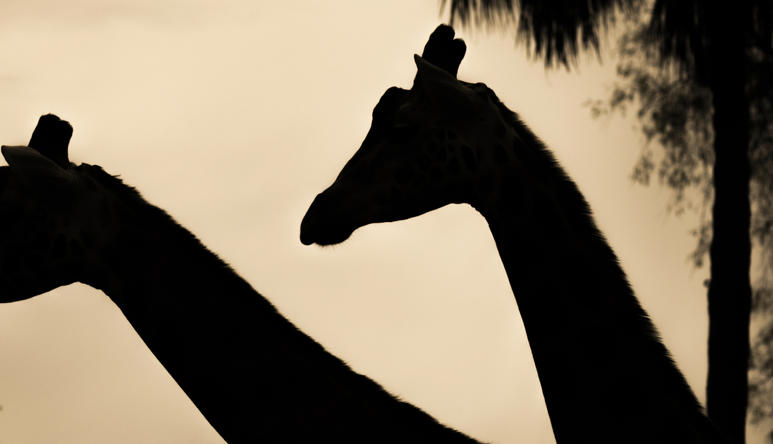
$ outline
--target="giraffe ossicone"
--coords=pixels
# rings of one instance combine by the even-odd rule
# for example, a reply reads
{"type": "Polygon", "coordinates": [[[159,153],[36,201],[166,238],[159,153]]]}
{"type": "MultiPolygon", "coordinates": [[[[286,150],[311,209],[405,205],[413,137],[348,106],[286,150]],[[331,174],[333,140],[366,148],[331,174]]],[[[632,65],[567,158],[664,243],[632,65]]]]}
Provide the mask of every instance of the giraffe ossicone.
{"type": "Polygon", "coordinates": [[[451,26],[441,24],[432,32],[423,51],[422,56],[450,74],[455,77],[461,62],[466,52],[466,45],[462,39],[455,39],[455,32],[451,26]]]}
{"type": "MultiPolygon", "coordinates": [[[[315,198],[302,221],[300,237],[303,244],[334,244],[346,240],[353,231],[365,225],[411,218],[451,203],[468,203],[481,213],[489,225],[521,313],[557,443],[722,443],[726,441],[709,421],[636,298],[615,255],[594,222],[589,207],[582,194],[538,138],[483,83],[468,83],[455,79],[456,67],[444,55],[454,51],[429,51],[429,55],[440,54],[438,62],[416,56],[417,72],[412,89],[389,88],[374,109],[372,124],[362,144],[331,185],[315,198]]],[[[433,40],[436,45],[455,41],[446,37],[433,40]]]]}
{"type": "Polygon", "coordinates": [[[73,132],[73,129],[69,122],[62,120],[57,116],[52,114],[47,114],[40,117],[31,137],[28,145],[52,160],[60,166],[65,167],[69,164],[68,146],[73,132]]]}

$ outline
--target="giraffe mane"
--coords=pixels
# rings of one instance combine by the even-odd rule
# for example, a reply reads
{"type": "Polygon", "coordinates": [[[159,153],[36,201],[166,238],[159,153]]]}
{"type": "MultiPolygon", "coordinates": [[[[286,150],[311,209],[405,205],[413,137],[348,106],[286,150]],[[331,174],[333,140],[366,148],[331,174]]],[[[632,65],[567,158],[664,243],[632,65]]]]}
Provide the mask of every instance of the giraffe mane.
{"type": "Polygon", "coordinates": [[[225,272],[236,274],[235,270],[225,261],[203,244],[198,237],[179,223],[163,209],[148,202],[135,187],[125,184],[119,176],[108,173],[100,166],[83,163],[75,167],[77,172],[90,178],[111,193],[121,204],[119,211],[124,211],[124,215],[128,215],[132,218],[151,220],[154,228],[163,228],[165,235],[170,242],[181,247],[185,246],[185,250],[195,255],[198,251],[204,260],[207,255],[225,272]]]}
{"type": "MultiPolygon", "coordinates": [[[[547,175],[559,178],[555,193],[561,197],[561,202],[565,209],[564,216],[571,215],[567,221],[574,230],[582,230],[594,238],[605,240],[600,245],[608,245],[603,234],[598,228],[593,218],[591,208],[575,183],[561,166],[555,156],[546,146],[527,126],[515,112],[506,107],[493,91],[483,83],[468,85],[479,94],[484,95],[495,105],[501,117],[515,133],[519,143],[535,149],[519,150],[519,156],[530,156],[526,161],[535,175],[547,175]]],[[[654,326],[649,315],[643,310],[625,274],[621,271],[618,277],[623,283],[629,296],[634,299],[635,306],[639,309],[637,314],[638,328],[651,338],[656,339],[656,344],[663,349],[659,354],[664,357],[668,365],[676,369],[677,366],[669,350],[663,346],[662,338],[654,326]]],[[[622,270],[617,257],[611,247],[607,247],[599,254],[610,265],[618,265],[612,269],[622,270]]],[[[684,388],[676,393],[691,393],[689,386],[679,371],[673,373],[681,376],[669,382],[684,388]]],[[[702,410],[700,404],[693,398],[697,410],[702,410]]]]}
{"type": "MultiPolygon", "coordinates": [[[[83,163],[74,168],[86,175],[115,195],[125,206],[126,211],[134,214],[137,219],[149,218],[154,228],[163,227],[165,236],[170,243],[179,247],[189,255],[198,255],[197,261],[209,261],[211,269],[219,269],[221,273],[238,276],[237,272],[225,261],[209,249],[191,232],[181,225],[164,210],[146,201],[137,189],[124,183],[120,177],[108,173],[99,166],[83,163]]],[[[360,390],[378,394],[378,398],[374,398],[373,402],[378,402],[380,406],[390,409],[402,409],[410,414],[410,420],[419,423],[426,420],[426,413],[404,402],[400,397],[387,392],[379,383],[354,371],[347,362],[332,354],[321,344],[301,330],[290,320],[280,313],[270,301],[254,289],[245,280],[240,279],[241,284],[249,287],[259,301],[262,311],[259,318],[253,320],[257,322],[267,322],[282,330],[289,329],[291,333],[284,338],[289,342],[303,343],[307,352],[321,363],[329,364],[329,366],[321,365],[316,370],[331,377],[342,372],[353,372],[352,383],[360,390]],[[389,405],[389,398],[399,401],[399,406],[389,405]]]]}

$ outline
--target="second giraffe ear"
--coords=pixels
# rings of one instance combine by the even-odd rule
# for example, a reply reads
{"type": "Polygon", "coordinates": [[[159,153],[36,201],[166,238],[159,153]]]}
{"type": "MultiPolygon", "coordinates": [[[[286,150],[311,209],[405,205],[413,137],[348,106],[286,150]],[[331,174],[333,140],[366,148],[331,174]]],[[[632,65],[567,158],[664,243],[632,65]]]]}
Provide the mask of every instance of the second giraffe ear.
{"type": "Polygon", "coordinates": [[[51,185],[59,185],[70,184],[74,182],[74,176],[67,170],[61,167],[54,161],[32,148],[25,146],[1,146],[2,154],[8,163],[10,168],[26,183],[36,189],[40,188],[43,189],[51,185]]]}
{"type": "Polygon", "coordinates": [[[413,88],[421,91],[427,94],[431,102],[437,105],[441,105],[445,109],[452,112],[460,112],[472,110],[475,102],[475,95],[473,91],[460,82],[453,76],[446,71],[428,62],[418,55],[414,55],[414,59],[417,67],[417,74],[415,79],[413,88]]]}

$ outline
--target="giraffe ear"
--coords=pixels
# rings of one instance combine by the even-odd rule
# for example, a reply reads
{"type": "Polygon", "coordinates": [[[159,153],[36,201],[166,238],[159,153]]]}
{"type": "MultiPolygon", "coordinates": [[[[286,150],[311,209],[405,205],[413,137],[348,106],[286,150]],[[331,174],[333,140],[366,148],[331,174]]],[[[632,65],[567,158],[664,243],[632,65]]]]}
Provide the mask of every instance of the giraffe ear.
{"type": "Polygon", "coordinates": [[[25,146],[1,146],[2,154],[12,171],[16,172],[24,182],[36,188],[47,185],[60,185],[74,182],[74,176],[67,170],[61,167],[54,161],[32,148],[25,146]]]}
{"type": "Polygon", "coordinates": [[[475,102],[475,96],[472,90],[471,90],[446,71],[434,65],[418,55],[414,55],[414,59],[417,67],[417,74],[415,79],[413,88],[426,93],[432,102],[451,112],[464,112],[471,111],[475,102]]]}

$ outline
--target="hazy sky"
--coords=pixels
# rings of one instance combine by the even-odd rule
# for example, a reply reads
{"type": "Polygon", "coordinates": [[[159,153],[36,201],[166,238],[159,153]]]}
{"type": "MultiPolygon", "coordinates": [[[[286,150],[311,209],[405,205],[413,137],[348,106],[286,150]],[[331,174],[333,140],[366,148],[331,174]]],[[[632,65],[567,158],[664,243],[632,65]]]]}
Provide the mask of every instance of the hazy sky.
{"type": "MultiPolygon", "coordinates": [[[[312,198],[329,184],[366,135],[372,108],[389,85],[410,86],[415,70],[413,59],[441,19],[437,1],[205,1],[3,0],[0,11],[0,143],[26,144],[39,115],[52,111],[75,125],[70,159],[99,165],[140,190],[147,200],[163,208],[235,268],[294,323],[356,369],[449,424],[481,440],[499,443],[554,443],[528,345],[514,299],[485,221],[468,206],[451,206],[410,221],[365,227],[340,247],[303,247],[298,239],[300,221],[312,198]]],[[[459,78],[488,84],[551,147],[591,203],[600,226],[620,258],[637,293],[699,398],[703,400],[706,364],[705,270],[694,270],[686,258],[694,242],[689,235],[694,219],[678,219],[666,213],[667,190],[634,186],[628,178],[642,142],[633,119],[592,120],[582,102],[605,96],[614,76],[614,58],[607,54],[604,66],[588,56],[577,73],[549,72],[530,60],[507,32],[458,31],[469,47],[459,78]]],[[[0,443],[213,443],[222,441],[148,351],[111,301],[99,291],[75,284],[28,301],[0,306],[0,443]]]]}

